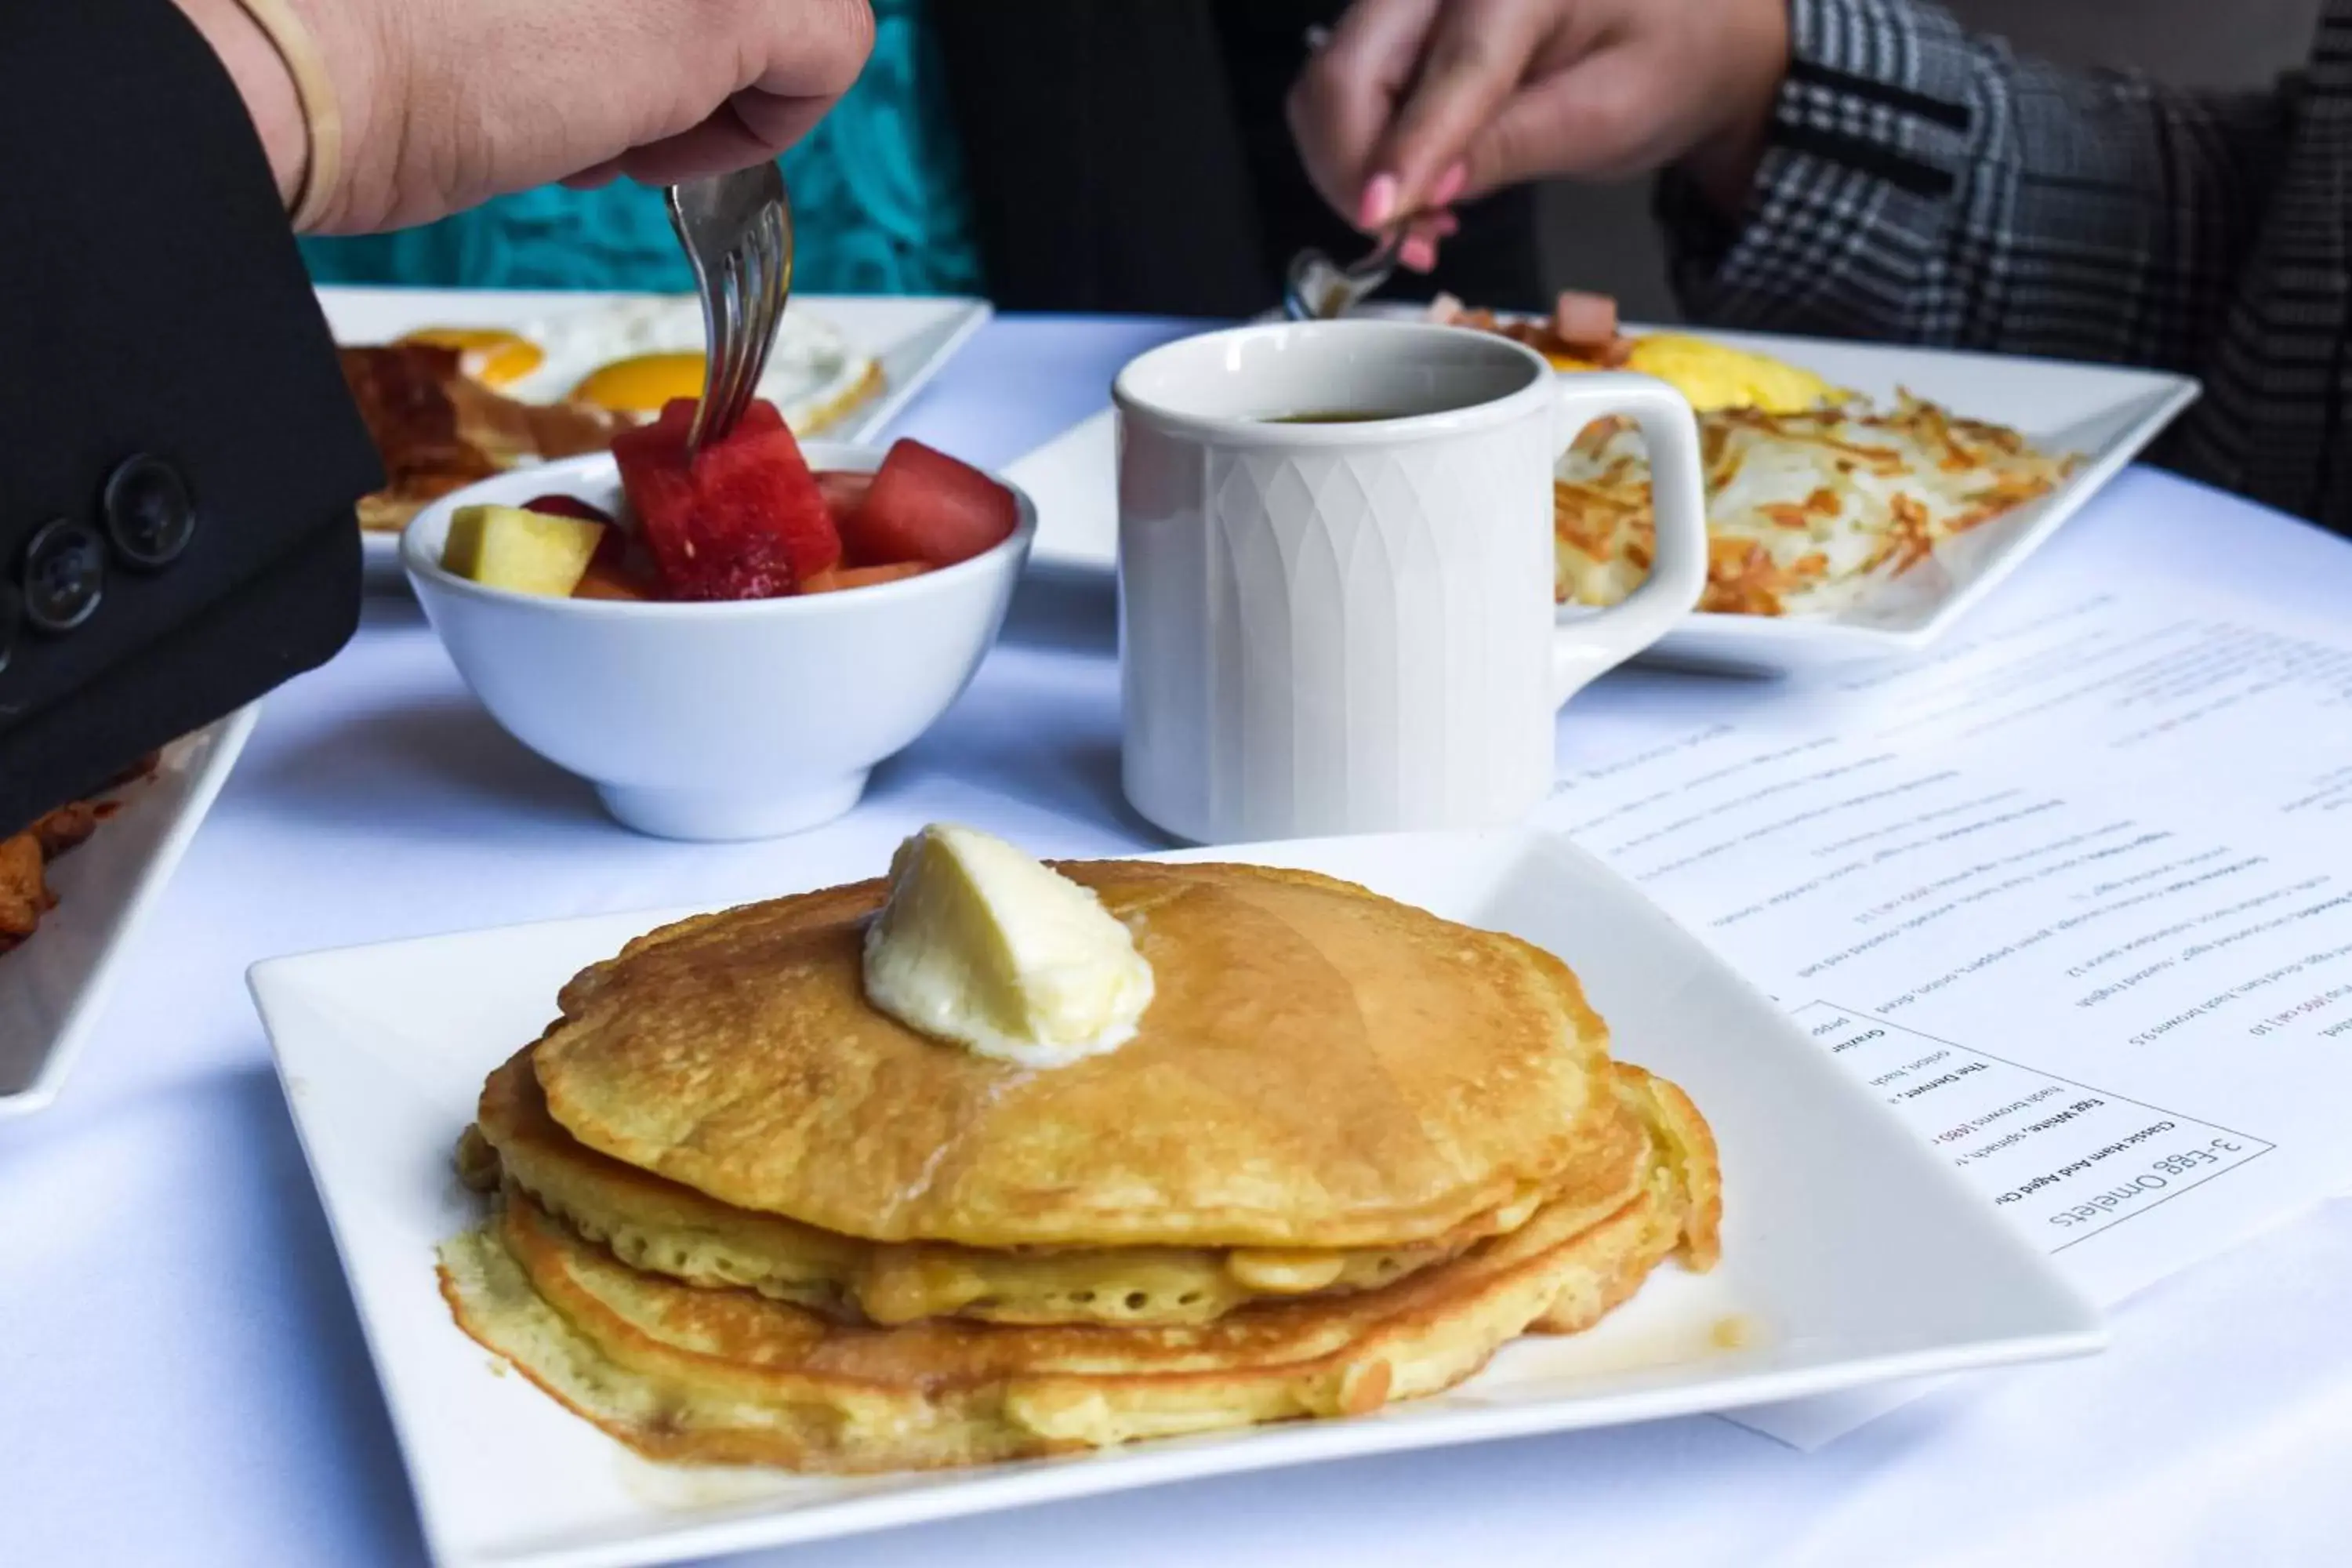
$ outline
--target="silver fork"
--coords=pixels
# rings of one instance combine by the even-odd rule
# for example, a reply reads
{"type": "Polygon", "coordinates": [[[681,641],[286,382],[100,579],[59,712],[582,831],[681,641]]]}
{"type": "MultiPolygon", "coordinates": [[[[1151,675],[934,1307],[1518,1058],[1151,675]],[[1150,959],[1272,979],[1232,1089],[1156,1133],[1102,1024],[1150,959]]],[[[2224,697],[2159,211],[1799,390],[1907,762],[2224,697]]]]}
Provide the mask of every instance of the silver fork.
{"type": "Polygon", "coordinates": [[[1311,247],[1296,253],[1286,270],[1284,306],[1286,316],[1293,321],[1339,318],[1348,313],[1355,305],[1387,283],[1395,268],[1405,235],[1404,225],[1389,228],[1375,249],[1362,259],[1344,268],[1337,265],[1323,252],[1311,247]]]}
{"type": "Polygon", "coordinates": [[[793,241],[787,197],[779,165],[772,159],[732,174],[666,188],[667,209],[695,275],[706,333],[706,380],[688,437],[690,454],[724,439],[736,425],[756,391],[785,310],[793,268],[793,241]]]}
{"type": "MultiPolygon", "coordinates": [[[[1298,251],[1291,259],[1285,277],[1284,312],[1290,321],[1339,318],[1388,282],[1395,268],[1407,229],[1402,222],[1384,231],[1372,253],[1344,268],[1313,247],[1298,251]]],[[[1332,36],[1328,26],[1309,26],[1303,34],[1303,48],[1310,58],[1328,46],[1332,36]]]]}

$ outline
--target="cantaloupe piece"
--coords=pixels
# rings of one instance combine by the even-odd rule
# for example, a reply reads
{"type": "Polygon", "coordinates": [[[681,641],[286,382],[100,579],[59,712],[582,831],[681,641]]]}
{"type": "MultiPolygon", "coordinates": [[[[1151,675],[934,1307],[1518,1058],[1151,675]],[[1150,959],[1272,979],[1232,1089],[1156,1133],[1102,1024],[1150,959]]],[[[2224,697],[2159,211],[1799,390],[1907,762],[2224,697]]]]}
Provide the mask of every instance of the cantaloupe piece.
{"type": "Polygon", "coordinates": [[[803,595],[842,591],[898,581],[934,570],[927,563],[908,562],[878,566],[835,568],[803,580],[798,590],[803,595]]]}

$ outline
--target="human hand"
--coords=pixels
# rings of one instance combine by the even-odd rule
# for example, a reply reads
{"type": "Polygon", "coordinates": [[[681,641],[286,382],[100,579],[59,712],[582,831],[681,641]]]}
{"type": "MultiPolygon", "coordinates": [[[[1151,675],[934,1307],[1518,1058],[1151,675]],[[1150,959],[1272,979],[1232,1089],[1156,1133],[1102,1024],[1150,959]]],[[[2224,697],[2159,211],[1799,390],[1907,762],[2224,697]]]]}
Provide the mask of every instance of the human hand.
{"type": "MultiPolygon", "coordinates": [[[[315,37],[339,100],[344,130],[341,171],[320,205],[322,232],[361,232],[421,224],[500,194],[557,180],[593,185],[625,174],[658,184],[726,172],[773,156],[805,133],[857,77],[872,42],[873,20],[866,0],[289,0],[315,37]]],[[[300,105],[276,50],[234,0],[177,0],[220,56],[253,115],[285,195],[299,186],[308,153],[300,105]]]]}
{"type": "Polygon", "coordinates": [[[1437,216],[1452,203],[1529,179],[1553,176],[1623,177],[1680,162],[1722,205],[1737,206],[1751,177],[1789,55],[1787,0],[1356,0],[1291,89],[1287,116],[1310,177],[1337,212],[1369,232],[1418,214],[1403,260],[1424,270],[1434,259],[1437,216]]]}

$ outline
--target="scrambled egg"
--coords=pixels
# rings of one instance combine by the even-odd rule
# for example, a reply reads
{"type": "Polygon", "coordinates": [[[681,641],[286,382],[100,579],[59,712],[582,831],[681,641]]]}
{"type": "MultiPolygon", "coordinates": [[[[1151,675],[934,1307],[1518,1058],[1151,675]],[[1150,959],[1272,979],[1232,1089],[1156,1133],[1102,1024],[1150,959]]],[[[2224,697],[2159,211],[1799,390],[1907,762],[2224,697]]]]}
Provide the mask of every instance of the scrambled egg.
{"type": "MultiPolygon", "coordinates": [[[[1618,367],[1655,376],[1677,389],[1702,414],[1729,409],[1750,409],[1768,414],[1793,414],[1854,401],[1854,394],[1833,386],[1818,374],[1780,360],[1687,333],[1660,332],[1636,338],[1615,333],[1607,342],[1580,342],[1562,337],[1554,321],[1467,309],[1450,296],[1442,295],[1429,307],[1429,321],[1503,335],[1538,350],[1556,370],[1568,374],[1618,367]]],[[[1604,313],[1613,321],[1613,306],[1604,313]]]]}
{"type": "Polygon", "coordinates": [[[1848,395],[1816,374],[1783,362],[1690,335],[1661,333],[1633,339],[1626,353],[1622,368],[1653,375],[1675,387],[1702,414],[1729,408],[1753,408],[1768,414],[1791,414],[1848,400],[1848,395]]]}

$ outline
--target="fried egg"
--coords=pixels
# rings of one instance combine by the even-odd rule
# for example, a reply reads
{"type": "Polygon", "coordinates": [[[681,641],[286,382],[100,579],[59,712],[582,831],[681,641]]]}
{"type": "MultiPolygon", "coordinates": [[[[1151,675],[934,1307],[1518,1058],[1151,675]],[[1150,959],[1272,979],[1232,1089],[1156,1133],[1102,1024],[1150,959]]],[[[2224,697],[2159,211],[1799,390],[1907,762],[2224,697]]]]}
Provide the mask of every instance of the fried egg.
{"type": "MultiPolygon", "coordinates": [[[[698,396],[704,378],[704,331],[698,302],[690,296],[609,300],[525,324],[519,331],[544,350],[544,363],[513,391],[532,401],[572,401],[634,417],[651,417],[671,398],[698,396]]],[[[872,395],[881,386],[881,369],[835,326],[803,310],[786,310],[757,394],[776,405],[795,432],[804,435],[822,429],[872,395]]]]}
{"type": "Polygon", "coordinates": [[[700,397],[707,377],[707,356],[698,351],[634,355],[594,369],[567,394],[567,399],[611,411],[651,417],[674,399],[700,397]]]}
{"type": "MultiPolygon", "coordinates": [[[[1903,395],[1892,413],[1877,413],[1857,403],[1776,415],[1755,409],[1718,409],[1700,416],[1708,501],[1709,565],[1701,610],[1753,615],[1826,616],[1853,606],[1876,585],[1930,558],[1938,546],[2046,494],[2071,472],[2080,459],[2039,452],[2016,430],[1954,416],[1936,405],[1903,395]]],[[[1558,460],[1555,486],[1555,590],[1558,600],[1602,606],[1621,601],[1647,576],[1654,546],[1648,461],[1637,431],[1622,420],[1603,420],[1588,428],[1558,460]]]]}
{"type": "Polygon", "coordinates": [[[468,377],[494,389],[507,389],[532,374],[544,363],[545,354],[537,342],[515,331],[498,328],[427,327],[407,333],[400,342],[433,345],[458,352],[462,369],[468,377]]]}

